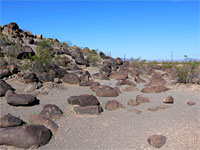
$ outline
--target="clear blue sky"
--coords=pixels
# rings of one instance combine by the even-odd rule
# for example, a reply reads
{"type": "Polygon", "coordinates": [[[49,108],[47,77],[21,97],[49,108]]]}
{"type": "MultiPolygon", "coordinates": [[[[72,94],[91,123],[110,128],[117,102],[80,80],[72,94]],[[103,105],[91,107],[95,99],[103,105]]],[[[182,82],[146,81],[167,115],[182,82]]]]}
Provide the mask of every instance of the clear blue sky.
{"type": "Polygon", "coordinates": [[[20,27],[24,30],[29,30],[35,34],[43,34],[44,37],[56,38],[62,41],[70,41],[74,44],[83,47],[87,46],[91,49],[98,49],[107,53],[111,52],[112,57],[123,57],[125,53],[127,58],[133,57],[136,58],[141,56],[144,59],[150,60],[161,59],[170,59],[172,50],[174,54],[174,59],[182,59],[185,54],[192,58],[200,58],[200,33],[199,28],[200,24],[199,20],[200,14],[199,9],[200,5],[199,1],[170,0],[166,1],[125,1],[127,2],[119,1],[69,1],[34,1],[30,2],[26,1],[1,1],[1,25],[4,25],[10,22],[17,22],[20,27]]]}

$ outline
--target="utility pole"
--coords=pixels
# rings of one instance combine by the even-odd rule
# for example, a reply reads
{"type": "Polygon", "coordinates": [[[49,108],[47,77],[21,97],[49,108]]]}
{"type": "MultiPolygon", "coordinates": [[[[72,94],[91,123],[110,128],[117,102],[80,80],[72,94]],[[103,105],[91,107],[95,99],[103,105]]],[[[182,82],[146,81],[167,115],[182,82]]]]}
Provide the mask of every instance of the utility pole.
{"type": "Polygon", "coordinates": [[[173,51],[171,51],[171,62],[173,62],[173,51]]]}

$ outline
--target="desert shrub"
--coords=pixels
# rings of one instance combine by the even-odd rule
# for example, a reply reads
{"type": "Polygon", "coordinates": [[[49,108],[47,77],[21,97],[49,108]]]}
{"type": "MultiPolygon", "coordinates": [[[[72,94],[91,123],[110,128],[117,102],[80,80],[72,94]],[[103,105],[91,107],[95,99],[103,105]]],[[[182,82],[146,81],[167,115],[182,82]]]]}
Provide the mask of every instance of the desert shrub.
{"type": "Polygon", "coordinates": [[[133,58],[131,58],[130,62],[132,63],[130,64],[134,66],[136,70],[139,75],[141,74],[145,74],[146,62],[146,60],[141,60],[141,57],[139,57],[135,59],[133,58]]]}
{"type": "Polygon", "coordinates": [[[177,82],[180,83],[194,83],[195,80],[200,80],[199,77],[200,77],[198,73],[200,73],[200,70],[197,74],[197,70],[199,70],[199,68],[200,62],[194,61],[191,61],[183,63],[181,65],[177,65],[176,68],[176,69],[178,73],[178,77],[177,82]]]}
{"type": "Polygon", "coordinates": [[[40,50],[41,53],[43,49],[46,50],[51,50],[49,51],[53,50],[54,46],[55,46],[55,42],[53,40],[49,39],[43,39],[37,42],[37,47],[42,50],[40,50]]]}
{"type": "Polygon", "coordinates": [[[99,55],[98,56],[98,51],[93,49],[91,50],[88,49],[90,48],[84,48],[82,51],[83,55],[89,60],[91,66],[97,66],[100,62],[101,64],[101,59],[99,55]]]}
{"type": "Polygon", "coordinates": [[[0,44],[1,46],[5,46],[15,44],[9,40],[7,35],[6,35],[1,32],[0,33],[0,44]]]}
{"type": "Polygon", "coordinates": [[[37,47],[36,50],[36,55],[28,57],[31,59],[25,59],[25,63],[22,67],[23,69],[32,71],[37,72],[49,72],[50,67],[54,64],[53,59],[53,57],[49,52],[47,48],[42,49],[41,47],[37,47]]]}

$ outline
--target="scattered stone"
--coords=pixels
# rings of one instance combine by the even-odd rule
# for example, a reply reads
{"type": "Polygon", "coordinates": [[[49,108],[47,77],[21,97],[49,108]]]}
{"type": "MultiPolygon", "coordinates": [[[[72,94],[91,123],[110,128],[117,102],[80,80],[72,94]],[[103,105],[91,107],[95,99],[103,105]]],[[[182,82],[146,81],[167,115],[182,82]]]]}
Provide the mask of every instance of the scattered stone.
{"type": "Polygon", "coordinates": [[[61,116],[62,118],[63,113],[61,109],[57,106],[54,104],[46,104],[45,106],[44,104],[42,111],[38,114],[40,115],[50,119],[54,121],[60,118],[61,116]]]}
{"type": "Polygon", "coordinates": [[[96,93],[97,96],[104,97],[117,97],[119,95],[116,89],[113,88],[107,85],[102,85],[95,87],[95,89],[94,89],[96,93]]]}
{"type": "Polygon", "coordinates": [[[85,95],[73,96],[72,96],[68,98],[68,103],[74,105],[84,106],[88,106],[99,105],[99,101],[98,100],[95,96],[86,94],[85,95]]]}
{"type": "Polygon", "coordinates": [[[109,110],[112,111],[110,110],[115,110],[119,108],[124,108],[124,106],[122,104],[115,100],[110,100],[112,101],[108,101],[105,106],[105,109],[109,110]]]}
{"type": "Polygon", "coordinates": [[[145,83],[146,81],[142,79],[138,76],[135,76],[134,81],[135,79],[136,83],[145,83]]]}
{"type": "Polygon", "coordinates": [[[13,90],[12,86],[10,85],[6,82],[5,81],[0,79],[0,97],[2,96],[6,96],[5,95],[8,90],[13,90]]]}
{"type": "Polygon", "coordinates": [[[70,74],[66,74],[63,78],[63,82],[70,84],[79,84],[80,80],[80,78],[78,77],[79,76],[73,73],[68,73],[70,74]]]}
{"type": "Polygon", "coordinates": [[[121,80],[117,82],[116,85],[127,85],[135,87],[136,85],[136,84],[129,80],[121,80]]]}
{"type": "Polygon", "coordinates": [[[132,106],[136,106],[140,104],[140,103],[135,100],[129,100],[127,104],[128,105],[132,106]]]}
{"type": "Polygon", "coordinates": [[[149,98],[146,98],[140,95],[137,95],[136,98],[136,102],[141,103],[149,103],[150,102],[149,98]]]}
{"type": "Polygon", "coordinates": [[[90,86],[94,83],[93,82],[87,81],[82,81],[84,82],[80,82],[79,85],[80,86],[90,86]]]}
{"type": "Polygon", "coordinates": [[[41,115],[30,115],[29,118],[29,122],[34,124],[35,125],[42,125],[49,129],[53,134],[55,134],[58,128],[58,125],[53,121],[48,118],[45,117],[41,115]]]}
{"type": "Polygon", "coordinates": [[[170,107],[169,105],[159,105],[161,106],[157,106],[157,108],[162,109],[166,109],[170,107]]]}
{"type": "Polygon", "coordinates": [[[132,109],[131,111],[136,113],[137,114],[141,114],[143,112],[141,110],[137,109],[132,109]]]}
{"type": "Polygon", "coordinates": [[[156,148],[160,148],[166,143],[166,139],[167,139],[165,136],[161,135],[153,135],[148,138],[148,143],[154,147],[156,148]]]}
{"type": "Polygon", "coordinates": [[[151,107],[147,108],[147,110],[152,111],[154,112],[159,110],[159,108],[157,107],[151,107]]]}
{"type": "Polygon", "coordinates": [[[16,117],[9,113],[8,114],[1,117],[0,120],[0,128],[11,127],[16,126],[20,126],[23,122],[20,118],[16,117]]]}
{"type": "Polygon", "coordinates": [[[139,91],[139,89],[135,87],[126,87],[122,89],[122,91],[127,92],[135,91],[139,91]]]}
{"type": "Polygon", "coordinates": [[[151,87],[146,87],[141,90],[141,92],[146,93],[157,93],[164,92],[170,89],[166,88],[168,87],[162,86],[153,86],[151,87]]]}
{"type": "Polygon", "coordinates": [[[105,80],[109,80],[109,78],[107,74],[101,73],[96,73],[92,75],[93,80],[94,79],[105,80]]]}
{"type": "Polygon", "coordinates": [[[7,103],[14,106],[27,106],[34,105],[37,101],[36,97],[28,94],[11,94],[13,95],[9,95],[6,100],[7,100],[7,103]]]}
{"type": "Polygon", "coordinates": [[[187,102],[187,105],[191,106],[196,105],[196,103],[192,101],[188,101],[190,102],[187,102]]]}
{"type": "Polygon", "coordinates": [[[73,110],[78,114],[86,114],[95,115],[99,115],[102,111],[103,113],[103,108],[100,106],[84,106],[86,107],[79,106],[75,106],[73,110]]]}
{"type": "Polygon", "coordinates": [[[124,79],[128,78],[128,73],[126,72],[115,72],[111,74],[110,77],[110,78],[118,80],[126,80],[124,79]]]}
{"type": "Polygon", "coordinates": [[[174,98],[171,96],[167,96],[163,101],[163,103],[173,104],[174,102],[174,98]]]}
{"type": "Polygon", "coordinates": [[[50,140],[52,136],[52,135],[51,131],[44,126],[40,125],[30,125],[26,126],[12,127],[1,129],[0,132],[0,145],[15,146],[13,147],[28,149],[34,149],[47,144],[50,140]]]}

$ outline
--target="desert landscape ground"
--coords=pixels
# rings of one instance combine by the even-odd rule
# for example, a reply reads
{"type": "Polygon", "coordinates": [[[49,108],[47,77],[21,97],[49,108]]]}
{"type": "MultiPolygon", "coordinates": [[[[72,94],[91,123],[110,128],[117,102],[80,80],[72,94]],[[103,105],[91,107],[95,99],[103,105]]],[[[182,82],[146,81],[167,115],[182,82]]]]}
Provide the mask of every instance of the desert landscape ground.
{"type": "Polygon", "coordinates": [[[200,149],[200,72],[199,62],[184,62],[179,68],[175,68],[181,64],[169,63],[164,63],[160,65],[149,62],[139,62],[124,61],[120,58],[114,58],[107,56],[102,52],[98,53],[88,48],[82,49],[76,46],[69,46],[54,39],[46,39],[26,31],[21,30],[15,22],[1,27],[1,37],[0,41],[2,57],[0,63],[0,114],[1,118],[0,123],[0,149],[4,150],[19,149],[35,149],[56,150],[67,149],[71,150],[78,149],[85,149],[89,150],[98,149],[113,149],[120,150],[124,149],[143,150],[151,150],[159,148],[163,150],[196,150],[200,149]]]}

